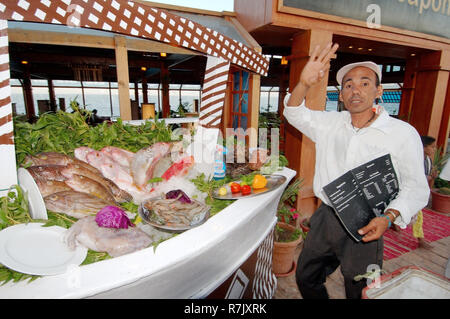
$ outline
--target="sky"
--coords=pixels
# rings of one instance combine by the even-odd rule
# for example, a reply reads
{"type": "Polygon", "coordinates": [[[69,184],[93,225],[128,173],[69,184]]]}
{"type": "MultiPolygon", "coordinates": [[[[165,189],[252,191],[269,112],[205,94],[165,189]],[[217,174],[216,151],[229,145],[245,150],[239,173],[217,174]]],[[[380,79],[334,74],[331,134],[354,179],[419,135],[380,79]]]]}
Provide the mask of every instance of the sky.
{"type": "Polygon", "coordinates": [[[209,10],[216,11],[234,11],[234,0],[150,0],[153,2],[161,3],[180,6],[209,10]]]}

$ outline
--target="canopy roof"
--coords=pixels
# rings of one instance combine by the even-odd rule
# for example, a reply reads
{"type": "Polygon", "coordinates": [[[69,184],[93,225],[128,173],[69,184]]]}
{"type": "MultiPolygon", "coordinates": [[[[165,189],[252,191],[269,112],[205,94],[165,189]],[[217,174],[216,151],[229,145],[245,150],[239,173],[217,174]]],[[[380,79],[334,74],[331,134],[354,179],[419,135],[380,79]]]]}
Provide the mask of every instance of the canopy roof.
{"type": "Polygon", "coordinates": [[[40,1],[20,0],[0,0],[0,19],[16,21],[24,21],[63,25],[107,31],[125,35],[149,39],[192,50],[211,56],[219,57],[241,67],[265,76],[268,72],[269,62],[261,53],[254,50],[245,44],[188,18],[176,15],[166,10],[147,6],[137,2],[120,0],[44,0],[40,1]]]}

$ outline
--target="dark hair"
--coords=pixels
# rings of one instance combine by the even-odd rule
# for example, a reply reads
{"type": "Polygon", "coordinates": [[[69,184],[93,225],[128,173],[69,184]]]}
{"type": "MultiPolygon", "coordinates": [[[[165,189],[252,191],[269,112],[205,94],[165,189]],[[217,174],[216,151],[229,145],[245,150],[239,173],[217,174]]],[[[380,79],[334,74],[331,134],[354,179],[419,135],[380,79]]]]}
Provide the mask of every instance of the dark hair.
{"type": "Polygon", "coordinates": [[[431,145],[432,143],[436,141],[437,140],[433,137],[429,136],[421,136],[421,140],[424,148],[425,147],[431,145]]]}

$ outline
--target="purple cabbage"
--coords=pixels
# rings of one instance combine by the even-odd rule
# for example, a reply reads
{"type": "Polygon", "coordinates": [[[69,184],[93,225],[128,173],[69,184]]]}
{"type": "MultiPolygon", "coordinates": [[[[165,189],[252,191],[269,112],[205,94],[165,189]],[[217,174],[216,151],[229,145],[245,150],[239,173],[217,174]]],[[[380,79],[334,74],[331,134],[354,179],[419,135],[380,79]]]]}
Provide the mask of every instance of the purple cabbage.
{"type": "Polygon", "coordinates": [[[112,228],[120,228],[127,229],[129,226],[134,227],[134,224],[130,221],[125,212],[125,211],[118,207],[114,206],[106,206],[100,210],[96,215],[95,220],[99,227],[112,228]]]}
{"type": "Polygon", "coordinates": [[[181,202],[184,203],[188,203],[188,204],[192,203],[191,199],[189,198],[187,194],[185,194],[182,190],[178,189],[177,190],[173,190],[166,193],[166,199],[177,199],[181,202]]]}

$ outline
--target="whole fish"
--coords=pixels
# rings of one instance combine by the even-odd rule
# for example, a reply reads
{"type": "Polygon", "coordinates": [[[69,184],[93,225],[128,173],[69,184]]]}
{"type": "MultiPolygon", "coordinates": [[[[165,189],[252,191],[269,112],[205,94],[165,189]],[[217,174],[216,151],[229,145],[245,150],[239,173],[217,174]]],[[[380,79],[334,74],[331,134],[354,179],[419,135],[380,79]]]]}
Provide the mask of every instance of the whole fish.
{"type": "Polygon", "coordinates": [[[42,165],[66,165],[71,162],[71,158],[68,155],[60,153],[54,152],[43,152],[33,155],[27,155],[24,160],[24,164],[29,165],[35,166],[42,165]]]}
{"type": "Polygon", "coordinates": [[[192,156],[185,156],[180,160],[175,163],[167,169],[161,177],[165,180],[169,180],[171,177],[176,176],[183,176],[187,174],[194,163],[194,157],[192,156]]]}
{"type": "Polygon", "coordinates": [[[117,204],[110,190],[98,182],[88,177],[81,175],[75,174],[71,174],[73,175],[64,182],[71,188],[76,191],[90,194],[100,198],[112,204],[117,204]]]}
{"type": "Polygon", "coordinates": [[[89,215],[94,215],[103,208],[112,204],[93,195],[72,190],[70,191],[65,191],[52,194],[45,197],[44,198],[45,205],[48,210],[58,213],[62,213],[76,218],[82,218],[89,215]]]}
{"type": "Polygon", "coordinates": [[[58,181],[65,181],[66,177],[62,174],[63,169],[64,171],[65,166],[61,165],[39,165],[35,166],[31,166],[27,168],[27,169],[33,177],[35,179],[58,181]]]}
{"type": "Polygon", "coordinates": [[[36,179],[35,180],[37,185],[42,196],[43,197],[59,192],[73,190],[66,183],[62,181],[50,180],[46,180],[38,178],[36,179]]]}
{"type": "Polygon", "coordinates": [[[101,171],[101,169],[102,165],[106,164],[110,164],[116,166],[118,170],[125,171],[128,175],[130,172],[130,167],[121,165],[105,152],[99,151],[92,151],[87,154],[86,158],[89,164],[94,167],[101,171]]]}
{"type": "Polygon", "coordinates": [[[159,160],[165,156],[170,152],[172,143],[159,142],[147,147],[142,149],[137,152],[134,156],[131,165],[131,174],[136,184],[141,187],[145,186],[152,177],[154,169],[159,160]]]}
{"type": "Polygon", "coordinates": [[[82,161],[75,158],[73,158],[69,164],[66,165],[73,164],[75,164],[80,166],[92,172],[93,173],[97,174],[101,174],[101,172],[96,168],[88,163],[82,161]]]}
{"type": "Polygon", "coordinates": [[[110,191],[114,197],[115,201],[119,203],[130,201],[132,200],[132,196],[125,191],[121,189],[112,181],[104,177],[100,171],[97,171],[100,173],[94,173],[84,167],[77,164],[68,164],[61,172],[66,178],[70,178],[74,175],[81,175],[89,178],[99,183],[110,191]]]}
{"type": "Polygon", "coordinates": [[[108,146],[103,148],[102,147],[101,151],[109,156],[116,162],[122,166],[130,168],[135,153],[132,152],[127,150],[112,146],[108,146]]]}
{"type": "Polygon", "coordinates": [[[130,227],[126,229],[121,228],[117,229],[103,227],[99,227],[95,220],[95,216],[89,216],[74,223],[65,235],[64,239],[70,248],[75,248],[78,242],[79,243],[94,251],[107,252],[110,256],[115,257],[130,253],[147,247],[152,243],[152,239],[145,233],[136,227],[130,227]]]}
{"type": "Polygon", "coordinates": [[[94,149],[89,147],[86,147],[82,146],[84,147],[79,147],[74,150],[74,155],[77,159],[82,161],[86,163],[88,163],[86,157],[89,152],[94,151],[95,151],[94,149]]]}
{"type": "Polygon", "coordinates": [[[65,154],[54,152],[43,152],[35,155],[28,155],[25,157],[24,164],[29,165],[35,166],[50,165],[58,165],[65,166],[69,164],[77,164],[84,167],[92,172],[99,173],[97,169],[86,163],[78,159],[65,154]]]}
{"type": "Polygon", "coordinates": [[[148,197],[150,191],[146,188],[150,188],[150,185],[141,188],[136,185],[132,177],[124,171],[117,168],[118,164],[102,164],[101,169],[103,175],[112,181],[121,189],[125,191],[131,195],[135,203],[140,203],[144,199],[148,197]]]}

